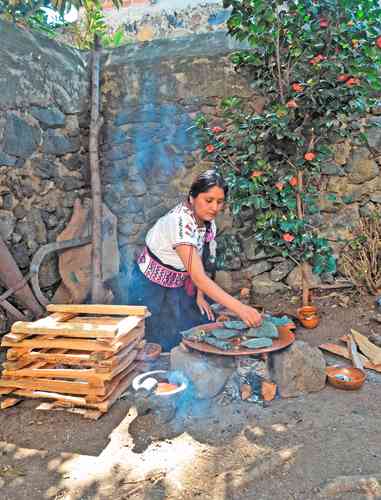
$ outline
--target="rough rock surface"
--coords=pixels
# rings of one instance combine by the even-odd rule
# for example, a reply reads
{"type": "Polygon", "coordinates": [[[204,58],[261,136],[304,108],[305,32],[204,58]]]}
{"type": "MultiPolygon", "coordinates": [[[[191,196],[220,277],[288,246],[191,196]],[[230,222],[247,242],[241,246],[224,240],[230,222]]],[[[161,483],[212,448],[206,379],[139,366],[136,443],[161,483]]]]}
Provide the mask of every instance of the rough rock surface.
{"type": "Polygon", "coordinates": [[[178,370],[183,372],[193,383],[195,392],[196,399],[205,399],[212,398],[221,392],[225,385],[228,379],[232,374],[235,369],[235,363],[234,359],[227,356],[207,355],[201,353],[185,350],[182,346],[177,346],[170,352],[170,366],[172,370],[178,370]]]}
{"type": "Polygon", "coordinates": [[[274,293],[288,290],[287,286],[280,282],[272,281],[270,277],[270,273],[265,273],[258,276],[255,276],[252,281],[252,291],[253,295],[270,295],[274,293]]]}
{"type": "Polygon", "coordinates": [[[278,386],[281,397],[284,398],[296,397],[305,393],[321,391],[325,386],[326,376],[325,370],[326,364],[323,355],[319,349],[308,344],[302,341],[297,341],[286,349],[272,354],[270,358],[270,372],[271,378],[278,386]]]}

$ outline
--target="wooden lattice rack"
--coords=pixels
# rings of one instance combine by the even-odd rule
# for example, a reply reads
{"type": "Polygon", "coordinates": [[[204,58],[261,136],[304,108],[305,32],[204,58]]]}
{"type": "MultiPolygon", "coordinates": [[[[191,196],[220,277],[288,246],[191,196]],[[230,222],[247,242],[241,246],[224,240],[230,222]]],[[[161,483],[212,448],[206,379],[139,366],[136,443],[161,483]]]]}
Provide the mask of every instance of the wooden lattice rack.
{"type": "MultiPolygon", "coordinates": [[[[51,304],[46,307],[50,315],[34,322],[15,322],[10,332],[3,337],[1,345],[7,348],[6,357],[0,379],[0,395],[7,396],[15,395],[27,398],[40,398],[53,400],[55,407],[82,408],[85,416],[96,418],[107,411],[129,386],[141,367],[137,359],[139,352],[144,346],[144,330],[145,320],[150,314],[145,306],[94,305],[61,305],[51,304]]],[[[7,407],[11,403],[3,402],[2,406],[7,407]]]]}

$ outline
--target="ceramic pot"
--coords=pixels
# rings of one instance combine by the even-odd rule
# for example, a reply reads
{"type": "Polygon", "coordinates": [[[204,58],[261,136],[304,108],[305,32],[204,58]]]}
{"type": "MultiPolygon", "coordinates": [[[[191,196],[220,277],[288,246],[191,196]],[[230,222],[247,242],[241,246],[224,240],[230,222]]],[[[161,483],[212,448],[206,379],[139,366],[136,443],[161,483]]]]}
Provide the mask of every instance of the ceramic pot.
{"type": "Polygon", "coordinates": [[[308,329],[312,329],[317,327],[320,321],[320,319],[317,313],[317,308],[314,306],[304,306],[300,308],[299,308],[297,312],[298,314],[298,318],[301,323],[304,327],[308,329]]]}

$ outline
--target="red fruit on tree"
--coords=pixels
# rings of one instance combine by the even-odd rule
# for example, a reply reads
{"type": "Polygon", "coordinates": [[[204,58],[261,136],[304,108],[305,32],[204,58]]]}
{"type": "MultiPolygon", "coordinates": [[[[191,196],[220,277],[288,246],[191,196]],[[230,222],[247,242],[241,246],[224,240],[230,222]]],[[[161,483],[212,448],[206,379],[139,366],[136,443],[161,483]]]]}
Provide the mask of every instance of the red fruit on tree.
{"type": "Polygon", "coordinates": [[[307,152],[306,154],[305,152],[304,159],[307,161],[313,161],[316,157],[316,153],[312,152],[307,152]]]}
{"type": "Polygon", "coordinates": [[[342,82],[346,82],[350,77],[350,75],[346,74],[342,74],[337,77],[337,81],[342,82]]]}
{"type": "Polygon", "coordinates": [[[376,43],[377,47],[381,49],[381,36],[378,36],[376,40],[376,43]]]}
{"type": "Polygon", "coordinates": [[[298,106],[297,102],[293,99],[289,100],[286,104],[287,108],[292,109],[297,108],[298,106]]]}
{"type": "Polygon", "coordinates": [[[292,242],[295,238],[292,234],[288,233],[284,233],[282,236],[282,239],[287,242],[292,242]]]}
{"type": "Polygon", "coordinates": [[[261,171],[254,170],[251,175],[252,179],[253,178],[261,177],[263,174],[263,172],[261,171]]]}
{"type": "Polygon", "coordinates": [[[298,181],[297,177],[293,176],[295,177],[293,177],[289,180],[289,184],[293,187],[296,187],[298,185],[298,181]]]}
{"type": "Polygon", "coordinates": [[[217,126],[213,127],[211,130],[214,134],[218,134],[224,131],[225,130],[221,127],[217,126]]]}
{"type": "Polygon", "coordinates": [[[360,79],[355,77],[350,77],[345,83],[346,86],[352,87],[360,84],[360,79]]]}
{"type": "Polygon", "coordinates": [[[284,187],[284,183],[280,182],[277,182],[275,185],[276,188],[280,191],[282,191],[284,187]]]}
{"type": "Polygon", "coordinates": [[[321,18],[319,24],[321,28],[327,28],[329,26],[329,22],[326,18],[322,18],[322,20],[321,18]]]}
{"type": "Polygon", "coordinates": [[[296,92],[301,92],[303,90],[303,86],[299,83],[293,83],[291,86],[292,90],[296,92]]]}
{"type": "Polygon", "coordinates": [[[205,148],[208,153],[212,153],[215,149],[213,145],[212,144],[208,144],[205,148]]]}

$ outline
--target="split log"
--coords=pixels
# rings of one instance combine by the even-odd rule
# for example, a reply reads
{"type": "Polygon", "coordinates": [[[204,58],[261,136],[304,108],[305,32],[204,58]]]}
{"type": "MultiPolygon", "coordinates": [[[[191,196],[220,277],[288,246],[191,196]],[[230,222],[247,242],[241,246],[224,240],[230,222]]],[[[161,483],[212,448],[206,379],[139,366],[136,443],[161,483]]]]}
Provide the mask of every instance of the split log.
{"type": "Polygon", "coordinates": [[[357,331],[351,328],[352,337],[353,335],[354,340],[363,354],[370,360],[370,362],[376,365],[381,364],[381,348],[375,345],[367,339],[368,338],[357,331]]]}
{"type": "MultiPolygon", "coordinates": [[[[328,343],[319,345],[320,349],[331,353],[349,360],[351,360],[351,357],[348,351],[347,347],[342,346],[335,344],[328,343]]],[[[365,356],[359,354],[360,359],[363,364],[364,368],[370,369],[381,373],[381,364],[375,365],[368,360],[365,356]]]]}

